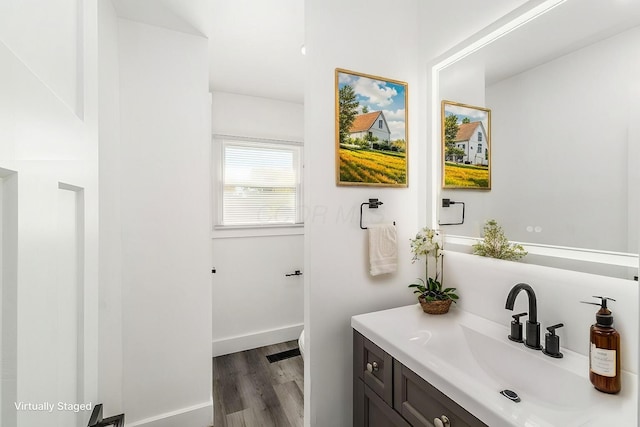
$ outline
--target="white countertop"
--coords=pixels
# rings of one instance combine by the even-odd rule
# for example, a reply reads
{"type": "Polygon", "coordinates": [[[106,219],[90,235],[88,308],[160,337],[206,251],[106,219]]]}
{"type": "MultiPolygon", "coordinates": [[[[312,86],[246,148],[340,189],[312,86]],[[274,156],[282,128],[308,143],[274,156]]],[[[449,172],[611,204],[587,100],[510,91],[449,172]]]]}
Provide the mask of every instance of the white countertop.
{"type": "MultiPolygon", "coordinates": [[[[454,307],[446,315],[427,315],[418,304],[353,316],[351,326],[485,423],[491,427],[508,426],[538,427],[603,426],[631,427],[638,425],[637,410],[637,375],[622,371],[622,391],[616,395],[605,394],[594,389],[588,378],[588,357],[562,348],[564,358],[555,359],[507,339],[509,328],[454,307]],[[522,401],[517,403],[510,401],[498,392],[507,388],[518,393],[522,401]]],[[[544,345],[544,331],[541,340],[544,345]]]]}

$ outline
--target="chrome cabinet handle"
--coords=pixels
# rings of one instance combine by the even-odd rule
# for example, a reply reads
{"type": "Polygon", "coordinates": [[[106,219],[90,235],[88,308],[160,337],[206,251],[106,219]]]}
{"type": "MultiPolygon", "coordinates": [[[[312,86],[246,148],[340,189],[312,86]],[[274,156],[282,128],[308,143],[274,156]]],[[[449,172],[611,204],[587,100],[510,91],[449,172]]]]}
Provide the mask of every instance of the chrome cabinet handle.
{"type": "Polygon", "coordinates": [[[433,423],[435,427],[450,427],[451,425],[450,421],[446,415],[443,415],[439,418],[434,418],[434,422],[433,423]]]}
{"type": "Polygon", "coordinates": [[[367,369],[370,373],[375,372],[376,372],[379,370],[379,366],[377,362],[374,361],[373,363],[367,363],[366,367],[367,369]]]}

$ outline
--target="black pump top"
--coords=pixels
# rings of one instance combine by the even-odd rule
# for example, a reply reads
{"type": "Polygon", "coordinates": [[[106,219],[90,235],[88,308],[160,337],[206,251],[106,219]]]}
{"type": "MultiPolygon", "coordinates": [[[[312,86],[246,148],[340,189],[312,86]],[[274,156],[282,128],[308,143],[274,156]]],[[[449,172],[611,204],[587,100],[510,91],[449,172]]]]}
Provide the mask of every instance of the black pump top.
{"type": "Polygon", "coordinates": [[[615,301],[615,299],[607,297],[601,296],[593,296],[593,298],[597,298],[601,299],[601,303],[590,302],[586,302],[582,301],[583,303],[600,306],[601,307],[596,314],[596,320],[597,326],[608,328],[611,328],[613,324],[613,316],[611,312],[607,307],[607,300],[615,301]]]}

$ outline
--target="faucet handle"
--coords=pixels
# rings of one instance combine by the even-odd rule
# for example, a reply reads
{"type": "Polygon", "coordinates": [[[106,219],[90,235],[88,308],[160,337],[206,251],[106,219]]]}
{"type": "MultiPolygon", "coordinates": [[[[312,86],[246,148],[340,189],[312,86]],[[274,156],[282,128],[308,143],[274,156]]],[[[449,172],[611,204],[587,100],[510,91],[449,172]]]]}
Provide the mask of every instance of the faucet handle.
{"type": "Polygon", "coordinates": [[[563,322],[555,325],[547,327],[546,329],[548,330],[551,335],[555,335],[555,330],[564,326],[563,322]]]}
{"type": "Polygon", "coordinates": [[[556,358],[561,358],[564,356],[560,351],[559,337],[555,333],[556,329],[564,326],[563,322],[546,328],[549,332],[545,336],[545,347],[543,353],[548,356],[556,358]]]}
{"type": "Polygon", "coordinates": [[[527,315],[527,312],[516,314],[511,316],[515,319],[511,322],[511,334],[507,337],[513,341],[523,343],[522,325],[520,322],[520,317],[527,315]]]}
{"type": "Polygon", "coordinates": [[[515,322],[520,322],[520,317],[526,316],[528,313],[525,312],[517,314],[513,315],[512,314],[512,319],[513,318],[515,322]]]}

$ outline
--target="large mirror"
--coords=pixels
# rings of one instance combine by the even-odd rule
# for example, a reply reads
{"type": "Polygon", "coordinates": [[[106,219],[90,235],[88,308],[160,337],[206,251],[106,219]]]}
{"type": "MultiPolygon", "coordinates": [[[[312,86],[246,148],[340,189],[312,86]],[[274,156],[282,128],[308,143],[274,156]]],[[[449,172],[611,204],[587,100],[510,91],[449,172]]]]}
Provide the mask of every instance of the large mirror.
{"type": "MultiPolygon", "coordinates": [[[[461,225],[439,227],[450,237],[450,243],[468,251],[474,238],[481,236],[484,223],[489,219],[497,220],[510,240],[525,243],[530,253],[525,262],[540,263],[632,279],[637,273],[640,205],[640,2],[627,0],[558,0],[541,2],[540,8],[520,21],[509,21],[486,38],[491,42],[476,39],[433,66],[434,98],[485,107],[491,110],[491,190],[443,190],[437,182],[438,201],[443,198],[465,203],[465,222],[461,225]]],[[[439,209],[438,219],[441,223],[458,222],[461,216],[461,204],[439,209]]],[[[431,115],[433,128],[441,129],[439,111],[431,115]]]]}

